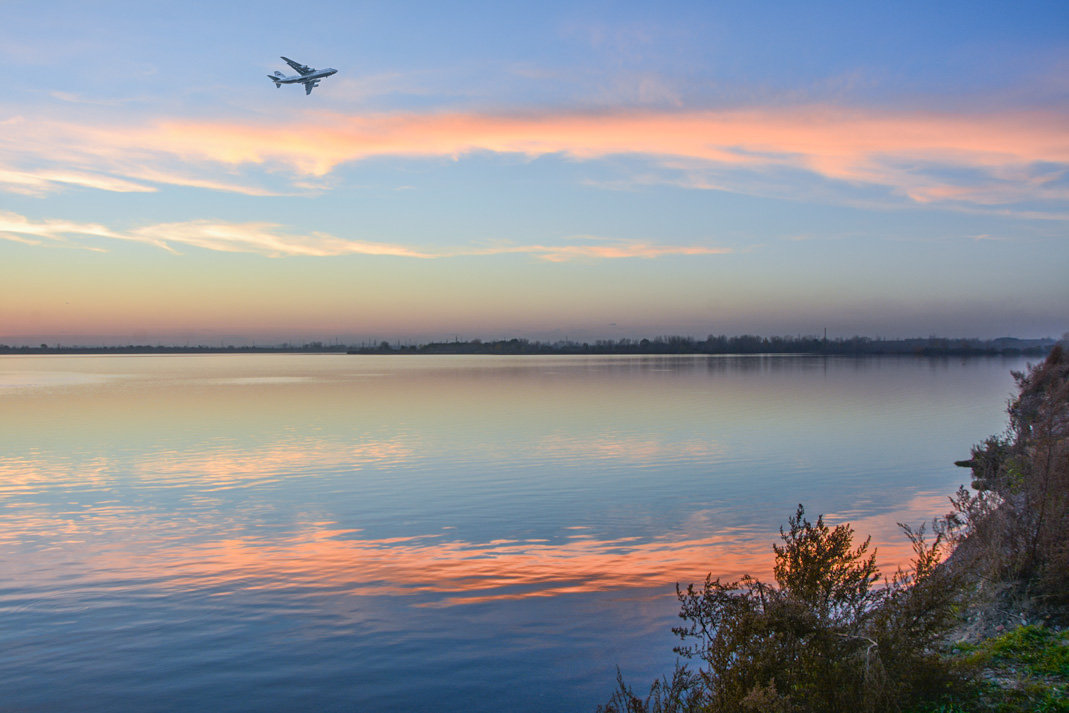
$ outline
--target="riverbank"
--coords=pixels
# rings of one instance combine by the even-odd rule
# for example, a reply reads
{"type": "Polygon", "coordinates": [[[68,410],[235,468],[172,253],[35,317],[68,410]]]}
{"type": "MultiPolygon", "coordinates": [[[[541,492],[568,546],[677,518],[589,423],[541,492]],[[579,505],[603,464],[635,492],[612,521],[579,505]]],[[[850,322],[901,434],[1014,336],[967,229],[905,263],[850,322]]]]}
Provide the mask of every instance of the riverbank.
{"type": "Polygon", "coordinates": [[[1069,357],[1062,346],[1056,346],[1044,361],[1025,372],[1014,374],[1020,392],[1007,408],[1010,424],[1006,434],[990,436],[972,449],[971,458],[958,464],[972,469],[974,495],[959,493],[956,510],[968,532],[946,565],[967,572],[964,612],[960,623],[946,637],[953,659],[975,670],[976,696],[971,711],[1069,711],[1069,547],[1064,538],[1069,529],[1069,357]]]}
{"type": "Polygon", "coordinates": [[[782,544],[773,545],[775,582],[765,583],[748,576],[732,583],[710,578],[679,591],[681,626],[672,629],[683,642],[674,650],[686,660],[672,675],[654,683],[646,697],[639,697],[622,679],[602,713],[724,713],[740,711],[818,712],[835,710],[904,711],[911,713],[1015,713],[1069,710],[1069,547],[1064,539],[1069,527],[1069,358],[1060,344],[1039,364],[1013,375],[1020,391],[1008,408],[1010,429],[973,447],[971,459],[957,463],[973,470],[973,491],[962,487],[951,499],[953,512],[932,522],[930,531],[902,526],[916,553],[911,565],[882,581],[867,539],[856,544],[852,526],[807,521],[802,505],[781,531],[782,544]]]}

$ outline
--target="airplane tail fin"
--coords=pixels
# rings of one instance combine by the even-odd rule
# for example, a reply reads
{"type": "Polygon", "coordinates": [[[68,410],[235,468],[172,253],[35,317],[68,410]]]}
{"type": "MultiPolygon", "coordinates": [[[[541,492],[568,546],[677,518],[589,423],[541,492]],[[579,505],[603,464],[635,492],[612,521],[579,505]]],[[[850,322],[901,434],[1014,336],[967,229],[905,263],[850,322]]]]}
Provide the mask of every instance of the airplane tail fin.
{"type": "Polygon", "coordinates": [[[276,71],[273,75],[267,75],[270,80],[274,81],[276,88],[280,88],[281,84],[278,80],[283,77],[281,72],[276,71]]]}

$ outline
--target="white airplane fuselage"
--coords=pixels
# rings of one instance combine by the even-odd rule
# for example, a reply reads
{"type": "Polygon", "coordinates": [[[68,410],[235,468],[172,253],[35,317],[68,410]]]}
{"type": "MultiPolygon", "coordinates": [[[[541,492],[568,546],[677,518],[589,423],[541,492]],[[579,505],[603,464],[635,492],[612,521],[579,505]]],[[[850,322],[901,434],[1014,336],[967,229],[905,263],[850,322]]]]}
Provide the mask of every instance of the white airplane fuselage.
{"type": "Polygon", "coordinates": [[[337,73],[337,70],[333,68],[325,68],[304,76],[300,75],[286,76],[276,73],[272,79],[278,84],[283,84],[306,83],[327,77],[337,73]]]}
{"type": "Polygon", "coordinates": [[[297,71],[298,75],[287,76],[277,71],[267,77],[274,82],[276,87],[281,87],[282,84],[304,84],[306,95],[310,94],[313,89],[318,86],[321,80],[334,74],[339,70],[332,68],[316,69],[310,66],[302,64],[284,56],[280,57],[293,69],[297,71]]]}

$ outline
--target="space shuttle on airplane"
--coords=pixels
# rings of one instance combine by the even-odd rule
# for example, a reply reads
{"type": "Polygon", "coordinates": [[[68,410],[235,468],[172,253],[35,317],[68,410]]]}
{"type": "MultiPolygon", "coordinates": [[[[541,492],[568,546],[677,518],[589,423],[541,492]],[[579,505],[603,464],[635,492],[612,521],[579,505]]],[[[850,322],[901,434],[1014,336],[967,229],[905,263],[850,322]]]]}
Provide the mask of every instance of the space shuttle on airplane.
{"type": "Polygon", "coordinates": [[[298,63],[291,59],[282,56],[281,58],[299,74],[292,76],[286,76],[277,70],[273,75],[267,75],[269,79],[275,82],[276,88],[280,88],[282,84],[294,84],[299,83],[304,84],[306,95],[310,94],[323,78],[331,76],[338,71],[333,68],[316,69],[298,63]]]}

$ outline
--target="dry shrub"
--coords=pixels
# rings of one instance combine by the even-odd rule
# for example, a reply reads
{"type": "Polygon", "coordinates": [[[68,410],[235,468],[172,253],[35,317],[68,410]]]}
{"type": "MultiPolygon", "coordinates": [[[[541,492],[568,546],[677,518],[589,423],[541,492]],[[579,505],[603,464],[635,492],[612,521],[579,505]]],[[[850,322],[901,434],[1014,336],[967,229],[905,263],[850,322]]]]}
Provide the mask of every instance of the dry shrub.
{"type": "Polygon", "coordinates": [[[1020,392],[1008,407],[1010,426],[1006,435],[990,437],[972,449],[972,459],[964,463],[973,469],[973,487],[980,491],[974,496],[960,492],[955,503],[966,526],[976,536],[968,551],[987,576],[1001,581],[1022,580],[1055,605],[1069,606],[1069,548],[1064,537],[1069,528],[1069,358],[1061,346],[1056,346],[1042,363],[1014,375],[1020,392]]]}
{"type": "Polygon", "coordinates": [[[701,587],[677,588],[684,625],[673,629],[683,642],[675,651],[697,666],[678,665],[673,676],[654,683],[647,698],[638,698],[620,677],[616,693],[599,711],[607,713],[731,713],[742,711],[790,712],[954,710],[969,684],[953,658],[943,655],[941,644],[956,620],[966,581],[1023,582],[1063,612],[1069,603],[1069,401],[1069,359],[1060,345],[1040,364],[1014,376],[1021,392],[1009,406],[1010,428],[1003,436],[992,436],[973,448],[971,462],[976,493],[961,488],[951,499],[955,512],[933,523],[933,540],[927,540],[925,530],[902,526],[916,553],[910,569],[898,571],[883,587],[874,586],[879,577],[867,539],[856,547],[851,526],[808,522],[801,505],[781,534],[783,544],[775,545],[774,585],[747,576],[734,583],[708,578],[701,587]]]}
{"type": "Polygon", "coordinates": [[[820,516],[811,524],[801,505],[781,534],[783,544],[775,546],[774,585],[748,576],[730,584],[708,578],[702,586],[677,590],[684,625],[673,629],[683,640],[676,652],[698,664],[696,672],[685,666],[678,667],[673,678],[657,682],[646,699],[639,699],[622,681],[614,697],[599,710],[609,713],[779,711],[801,713],[831,711],[894,711],[943,697],[961,682],[952,663],[937,654],[936,643],[952,624],[958,586],[953,573],[939,566],[947,541],[947,528],[939,527],[933,541],[926,540],[924,531],[905,528],[917,555],[909,571],[900,571],[883,587],[874,587],[880,576],[867,540],[855,546],[853,529],[847,524],[828,527],[820,516]]]}

